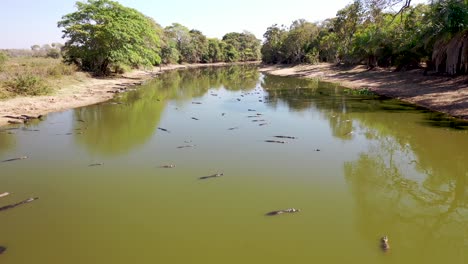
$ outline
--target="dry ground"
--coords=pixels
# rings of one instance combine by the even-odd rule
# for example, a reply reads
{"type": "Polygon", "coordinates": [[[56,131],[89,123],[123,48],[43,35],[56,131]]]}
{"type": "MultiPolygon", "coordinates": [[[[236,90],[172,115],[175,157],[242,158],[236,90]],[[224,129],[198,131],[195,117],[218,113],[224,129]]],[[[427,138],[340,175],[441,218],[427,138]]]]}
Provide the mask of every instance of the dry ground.
{"type": "Polygon", "coordinates": [[[319,78],[325,81],[336,82],[351,88],[367,88],[378,94],[400,99],[404,101],[425,107],[432,110],[442,112],[463,119],[468,119],[468,76],[453,77],[435,76],[424,76],[422,70],[414,70],[403,72],[397,72],[387,69],[380,69],[368,70],[363,66],[344,67],[326,63],[316,65],[276,66],[265,66],[260,70],[270,74],[284,76],[292,76],[308,78],[319,78]]]}
{"type": "Polygon", "coordinates": [[[57,112],[102,102],[113,98],[115,94],[108,91],[115,91],[124,87],[140,84],[164,71],[184,68],[188,68],[210,66],[223,66],[227,63],[214,63],[212,64],[169,65],[161,67],[156,67],[151,70],[137,70],[124,74],[120,77],[100,78],[95,78],[83,73],[77,73],[73,78],[57,79],[54,85],[62,87],[52,94],[54,95],[26,97],[18,97],[4,100],[0,100],[0,126],[8,124],[8,120],[15,120],[3,117],[7,115],[13,116],[26,115],[36,116],[39,115],[44,115],[51,112],[57,112]]]}

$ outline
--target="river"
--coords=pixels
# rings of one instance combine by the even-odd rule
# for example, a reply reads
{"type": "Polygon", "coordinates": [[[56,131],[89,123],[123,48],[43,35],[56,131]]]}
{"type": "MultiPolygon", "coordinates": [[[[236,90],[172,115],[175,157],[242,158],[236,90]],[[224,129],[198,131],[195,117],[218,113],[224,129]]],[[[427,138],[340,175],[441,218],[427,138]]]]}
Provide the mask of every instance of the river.
{"type": "Polygon", "coordinates": [[[263,75],[254,66],[234,66],[219,68],[204,68],[168,72],[130,92],[121,94],[109,102],[53,114],[24,126],[0,127],[0,161],[28,155],[24,160],[0,162],[0,192],[12,193],[0,199],[0,207],[32,197],[40,197],[36,201],[0,212],[0,244],[8,249],[0,256],[1,263],[17,264],[22,263],[126,263],[373,263],[468,263],[468,124],[395,100],[369,95],[354,94],[339,85],[319,81],[263,75]],[[300,212],[266,216],[268,212],[296,207],[300,212]],[[386,253],[380,247],[380,238],[388,235],[390,248],[386,253]],[[200,178],[223,173],[220,177],[200,178]]]}

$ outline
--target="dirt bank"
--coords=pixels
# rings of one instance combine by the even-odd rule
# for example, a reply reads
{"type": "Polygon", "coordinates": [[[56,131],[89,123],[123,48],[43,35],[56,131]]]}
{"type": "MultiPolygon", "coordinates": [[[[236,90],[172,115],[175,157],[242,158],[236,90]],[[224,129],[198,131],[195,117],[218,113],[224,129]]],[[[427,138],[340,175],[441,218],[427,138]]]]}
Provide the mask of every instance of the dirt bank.
{"type": "Polygon", "coordinates": [[[435,111],[446,113],[452,116],[464,119],[468,119],[468,76],[462,76],[457,78],[440,76],[424,76],[422,70],[414,70],[403,72],[395,72],[385,69],[376,69],[369,71],[363,66],[345,67],[322,63],[317,65],[276,66],[263,66],[260,71],[275,75],[303,77],[306,78],[320,78],[325,81],[336,82],[344,86],[352,88],[368,88],[378,94],[400,99],[407,102],[422,106],[435,111]]]}
{"type": "Polygon", "coordinates": [[[42,115],[52,112],[56,112],[84,106],[106,101],[114,97],[115,93],[111,92],[133,85],[140,84],[149,79],[153,78],[158,74],[165,71],[177,69],[212,66],[223,66],[232,64],[220,63],[213,63],[211,64],[168,65],[161,67],[156,67],[151,70],[136,70],[125,74],[121,77],[105,78],[93,78],[86,75],[78,76],[72,84],[68,84],[53,94],[48,96],[26,97],[19,97],[0,101],[0,126],[8,124],[8,120],[16,120],[3,117],[8,115],[12,116],[27,115],[33,116],[42,115]]]}

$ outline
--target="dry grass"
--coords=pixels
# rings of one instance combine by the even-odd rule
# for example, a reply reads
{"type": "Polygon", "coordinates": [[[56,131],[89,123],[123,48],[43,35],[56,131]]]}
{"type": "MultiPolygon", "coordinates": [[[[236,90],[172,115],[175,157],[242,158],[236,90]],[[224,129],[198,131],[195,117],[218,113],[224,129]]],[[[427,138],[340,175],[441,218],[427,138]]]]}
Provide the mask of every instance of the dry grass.
{"type": "Polygon", "coordinates": [[[17,58],[9,58],[0,72],[0,99],[10,98],[19,95],[28,96],[43,95],[48,94],[58,88],[56,83],[63,83],[67,79],[73,78],[73,77],[77,71],[75,66],[62,63],[61,59],[57,59],[36,57],[19,57],[17,58]]]}

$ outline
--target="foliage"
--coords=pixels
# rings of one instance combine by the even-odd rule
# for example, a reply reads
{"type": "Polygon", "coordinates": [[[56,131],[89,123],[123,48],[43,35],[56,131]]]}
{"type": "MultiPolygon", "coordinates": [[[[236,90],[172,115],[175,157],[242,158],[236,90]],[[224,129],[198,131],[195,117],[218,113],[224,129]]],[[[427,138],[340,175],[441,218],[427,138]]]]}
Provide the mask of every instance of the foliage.
{"type": "Polygon", "coordinates": [[[20,95],[32,96],[43,95],[47,94],[51,92],[50,88],[41,77],[33,74],[25,74],[23,75],[19,75],[15,77],[11,80],[6,83],[7,90],[12,93],[20,95]]]}
{"type": "Polygon", "coordinates": [[[347,88],[347,89],[344,90],[345,93],[351,95],[359,95],[370,96],[374,96],[376,95],[373,91],[368,88],[352,89],[347,88]]]}
{"type": "Polygon", "coordinates": [[[397,70],[416,68],[424,63],[430,66],[434,63],[438,69],[451,74],[468,72],[468,52],[464,49],[466,40],[465,34],[468,30],[468,0],[446,0],[434,1],[430,4],[420,4],[412,7],[410,0],[356,0],[337,12],[336,17],[325,20],[319,23],[310,23],[303,20],[296,20],[289,29],[275,25],[268,28],[264,35],[265,40],[262,49],[262,61],[268,63],[295,63],[324,61],[348,64],[366,64],[370,68],[377,66],[395,66],[397,70]],[[396,5],[400,5],[397,12],[390,9],[396,5]]]}
{"type": "Polygon", "coordinates": [[[38,95],[45,94],[69,81],[74,80],[77,68],[73,65],[69,65],[65,64],[60,60],[50,58],[36,57],[14,57],[7,60],[0,76],[0,98],[4,98],[13,97],[17,95],[38,95]]]}
{"type": "Polygon", "coordinates": [[[5,64],[8,58],[8,57],[5,53],[1,52],[0,53],[0,71],[2,71],[5,64]]]}
{"type": "Polygon", "coordinates": [[[60,51],[57,49],[52,48],[47,51],[46,57],[51,58],[57,59],[61,57],[60,51]]]}
{"type": "Polygon", "coordinates": [[[154,29],[152,21],[139,12],[133,9],[125,7],[116,2],[108,0],[89,0],[86,2],[76,2],[77,11],[63,16],[61,21],[58,22],[58,26],[63,28],[63,38],[69,39],[63,48],[64,52],[64,58],[66,62],[78,65],[81,69],[101,75],[105,75],[110,73],[110,66],[114,64],[122,64],[134,67],[141,65],[146,66],[156,65],[160,63],[159,48],[160,40],[154,29]]]}
{"type": "Polygon", "coordinates": [[[260,60],[261,54],[260,55],[261,44],[259,40],[251,33],[246,31],[242,33],[231,32],[224,35],[222,39],[227,45],[226,57],[228,58],[228,61],[238,61],[236,60],[245,61],[255,61],[260,60]],[[237,56],[235,55],[237,52],[237,56]]]}

